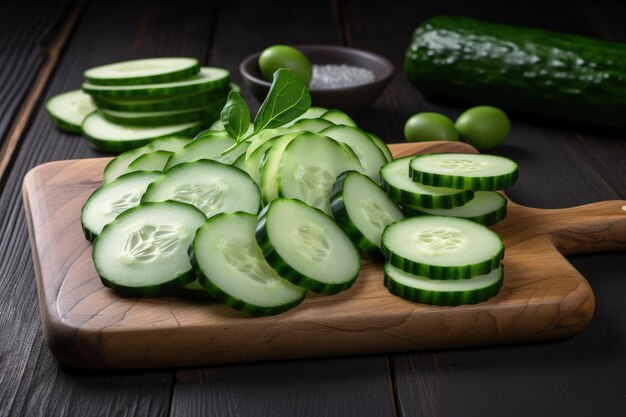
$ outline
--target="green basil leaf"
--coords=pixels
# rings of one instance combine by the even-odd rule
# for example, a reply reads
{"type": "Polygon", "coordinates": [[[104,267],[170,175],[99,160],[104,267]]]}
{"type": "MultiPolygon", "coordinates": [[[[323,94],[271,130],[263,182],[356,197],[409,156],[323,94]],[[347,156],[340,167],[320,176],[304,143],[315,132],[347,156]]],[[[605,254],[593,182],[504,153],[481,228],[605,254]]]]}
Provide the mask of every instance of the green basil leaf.
{"type": "Polygon", "coordinates": [[[240,95],[235,91],[233,90],[229,93],[227,101],[221,112],[220,116],[224,126],[224,129],[234,138],[238,140],[246,133],[250,123],[250,115],[249,110],[245,102],[240,95]]]}
{"type": "Polygon", "coordinates": [[[279,127],[291,121],[306,112],[311,107],[311,98],[306,86],[294,72],[289,69],[281,68],[274,73],[273,77],[273,81],[268,94],[261,106],[254,120],[254,131],[258,132],[264,129],[274,128],[279,127]]]}

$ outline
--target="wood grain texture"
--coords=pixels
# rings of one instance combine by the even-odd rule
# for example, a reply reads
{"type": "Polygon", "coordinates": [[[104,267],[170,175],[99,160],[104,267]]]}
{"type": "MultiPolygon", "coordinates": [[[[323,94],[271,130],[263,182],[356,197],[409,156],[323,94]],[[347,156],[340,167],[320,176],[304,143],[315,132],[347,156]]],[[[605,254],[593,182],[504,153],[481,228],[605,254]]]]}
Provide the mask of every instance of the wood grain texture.
{"type": "MultiPolygon", "coordinates": [[[[52,160],[98,156],[81,138],[60,131],[52,125],[42,105],[51,96],[81,86],[83,69],[99,64],[137,57],[179,55],[203,57],[210,42],[211,28],[210,23],[214,18],[215,2],[184,0],[178,2],[102,0],[91,0],[87,5],[60,59],[45,93],[23,137],[11,168],[3,179],[4,187],[0,196],[0,251],[2,258],[0,267],[0,415],[107,415],[126,416],[167,415],[169,408],[170,394],[174,380],[174,371],[99,374],[78,372],[60,365],[50,353],[43,339],[40,314],[37,305],[37,294],[21,197],[21,186],[24,175],[33,166],[52,160]]],[[[39,4],[43,11],[48,11],[49,18],[55,16],[46,5],[39,4]]],[[[36,13],[34,6],[28,6],[26,11],[36,13]]],[[[29,26],[29,20],[20,23],[29,26]]]]}
{"type": "MultiPolygon", "coordinates": [[[[31,171],[24,180],[24,198],[31,232],[44,330],[50,350],[63,362],[85,368],[128,368],[175,366],[328,356],[522,342],[569,336],[581,330],[591,318],[594,306],[593,294],[587,282],[558,252],[583,252],[593,250],[622,250],[626,244],[626,202],[620,201],[556,211],[533,209],[513,205],[506,220],[495,227],[505,241],[505,284],[498,296],[483,304],[453,308],[426,306],[405,301],[390,295],[383,286],[380,264],[364,261],[360,278],[350,290],[331,297],[313,296],[291,311],[274,317],[248,318],[221,304],[192,303],[174,298],[162,299],[121,298],[100,283],[91,259],[91,245],[83,239],[79,219],[81,207],[91,192],[98,186],[106,159],[86,159],[45,164],[31,171]],[[60,248],[58,239],[67,243],[60,248]]],[[[392,146],[396,156],[437,151],[474,151],[464,143],[434,142],[392,146]]]]}

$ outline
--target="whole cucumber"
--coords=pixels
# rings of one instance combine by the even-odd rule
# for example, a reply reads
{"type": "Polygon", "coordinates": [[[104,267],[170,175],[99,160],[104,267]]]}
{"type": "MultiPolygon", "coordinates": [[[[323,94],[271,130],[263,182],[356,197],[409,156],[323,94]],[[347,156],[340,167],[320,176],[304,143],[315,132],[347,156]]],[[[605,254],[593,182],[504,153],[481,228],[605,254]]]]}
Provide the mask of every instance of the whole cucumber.
{"type": "Polygon", "coordinates": [[[570,35],[530,28],[488,23],[461,17],[438,16],[429,19],[416,28],[405,58],[405,72],[411,82],[425,94],[462,100],[472,103],[493,105],[509,109],[581,124],[600,126],[611,130],[626,131],[626,44],[607,42],[577,35],[570,35]]]}

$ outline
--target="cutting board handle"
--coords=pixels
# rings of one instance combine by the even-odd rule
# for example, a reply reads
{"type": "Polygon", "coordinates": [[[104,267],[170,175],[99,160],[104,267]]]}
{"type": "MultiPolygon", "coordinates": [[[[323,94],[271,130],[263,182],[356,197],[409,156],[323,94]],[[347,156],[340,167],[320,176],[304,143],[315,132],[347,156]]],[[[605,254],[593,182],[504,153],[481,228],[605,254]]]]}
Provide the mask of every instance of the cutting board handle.
{"type": "Polygon", "coordinates": [[[575,207],[555,210],[541,210],[543,216],[550,216],[545,223],[551,228],[550,233],[556,247],[565,255],[570,255],[595,252],[618,251],[626,251],[626,200],[612,200],[575,207]]]}

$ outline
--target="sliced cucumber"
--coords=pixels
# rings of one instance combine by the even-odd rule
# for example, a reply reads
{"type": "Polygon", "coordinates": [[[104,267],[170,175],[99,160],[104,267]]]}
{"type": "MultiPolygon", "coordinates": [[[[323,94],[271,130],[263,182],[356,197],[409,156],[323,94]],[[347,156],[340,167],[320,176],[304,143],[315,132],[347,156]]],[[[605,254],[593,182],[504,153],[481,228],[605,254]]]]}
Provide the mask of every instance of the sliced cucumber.
{"type": "Polygon", "coordinates": [[[495,191],[504,189],[513,185],[518,178],[518,165],[513,161],[507,158],[492,155],[453,153],[443,153],[439,154],[419,155],[410,162],[410,174],[414,181],[425,185],[482,191],[495,191]]]}
{"type": "Polygon", "coordinates": [[[139,157],[129,164],[128,168],[128,172],[143,171],[151,171],[162,172],[168,160],[173,153],[168,151],[159,150],[144,154],[139,157]]]}
{"type": "Polygon", "coordinates": [[[222,156],[223,151],[234,145],[237,141],[224,132],[220,134],[204,135],[194,140],[170,157],[165,167],[165,171],[183,162],[190,162],[203,159],[212,160],[231,165],[240,155],[245,153],[246,147],[245,143],[241,145],[233,151],[222,156]]]}
{"type": "Polygon", "coordinates": [[[251,157],[252,153],[256,151],[256,149],[264,145],[264,143],[270,140],[289,133],[294,132],[290,129],[286,128],[278,128],[274,129],[269,129],[263,130],[249,138],[250,145],[246,152],[246,159],[251,157]]]}
{"type": "Polygon", "coordinates": [[[214,161],[206,160],[199,160],[194,162],[182,163],[166,171],[154,182],[149,186],[142,198],[142,202],[154,202],[170,200],[191,204],[199,209],[208,217],[219,213],[241,211],[256,214],[260,206],[260,192],[257,186],[245,172],[237,168],[214,161]]]}
{"type": "Polygon", "coordinates": [[[93,99],[99,108],[108,110],[132,112],[142,112],[169,111],[185,109],[191,109],[203,107],[216,107],[221,109],[225,103],[229,92],[231,88],[228,85],[217,89],[204,92],[175,96],[169,96],[160,98],[148,99],[135,99],[107,97],[107,98],[94,97],[93,99]]]}
{"type": "Polygon", "coordinates": [[[335,183],[331,195],[331,209],[336,222],[361,250],[371,257],[377,259],[383,258],[381,250],[381,235],[388,225],[405,218],[398,207],[384,192],[379,186],[368,177],[355,171],[349,171],[341,174],[335,183]]]}
{"type": "Polygon", "coordinates": [[[441,216],[421,216],[404,219],[387,227],[382,235],[382,247],[385,257],[392,265],[409,273],[435,279],[465,279],[485,274],[498,267],[504,254],[504,248],[501,238],[494,232],[483,226],[468,220],[441,216]]]}
{"type": "Polygon", "coordinates": [[[184,146],[189,143],[192,139],[188,137],[178,136],[165,137],[167,138],[158,139],[142,147],[124,152],[113,159],[106,165],[103,175],[103,183],[105,184],[111,182],[116,178],[128,172],[128,165],[140,156],[144,154],[159,150],[163,150],[171,152],[175,152],[179,150],[184,146]]]}
{"type": "Polygon", "coordinates": [[[287,127],[292,126],[292,125],[300,120],[305,119],[314,119],[319,118],[325,113],[329,110],[328,109],[321,107],[310,107],[307,111],[295,119],[290,122],[286,123],[283,127],[287,127]]]}
{"type": "Polygon", "coordinates": [[[278,141],[278,137],[273,137],[266,141],[264,141],[262,145],[258,146],[254,152],[248,156],[246,152],[244,165],[243,164],[243,168],[257,184],[261,185],[261,165],[263,157],[266,153],[266,151],[278,141]]]}
{"type": "Polygon", "coordinates": [[[84,205],[81,212],[81,220],[82,226],[85,236],[89,241],[93,241],[101,232],[104,227],[115,219],[118,215],[127,210],[140,204],[141,197],[149,185],[159,177],[159,172],[136,172],[124,175],[109,183],[97,189],[88,199],[84,205]]]}
{"type": "Polygon", "coordinates": [[[367,133],[370,137],[383,153],[387,159],[388,162],[391,162],[394,158],[388,146],[381,138],[376,135],[372,133],[367,133]]]}
{"type": "Polygon", "coordinates": [[[260,172],[261,170],[261,190],[263,201],[266,204],[279,197],[278,190],[277,176],[281,157],[285,149],[290,142],[303,133],[304,132],[296,132],[281,136],[277,140],[267,151],[265,155],[262,158],[260,172]]]}
{"type": "Polygon", "coordinates": [[[111,97],[120,98],[124,97],[133,98],[151,98],[181,95],[209,91],[224,87],[229,85],[230,75],[227,70],[219,68],[203,67],[198,74],[192,77],[181,81],[162,83],[122,86],[105,86],[95,85],[88,82],[82,84],[82,91],[93,96],[103,98],[111,97]]]}
{"type": "Polygon", "coordinates": [[[95,149],[103,152],[114,153],[119,153],[146,145],[156,139],[170,136],[183,135],[192,135],[199,131],[202,126],[202,122],[196,122],[181,124],[158,127],[148,127],[126,126],[109,122],[98,112],[94,112],[87,117],[83,123],[82,128],[85,137],[95,149]]]}
{"type": "Polygon", "coordinates": [[[404,211],[408,216],[425,215],[430,215],[447,216],[467,219],[486,226],[494,225],[506,217],[507,207],[507,199],[497,192],[489,191],[476,191],[473,198],[464,205],[448,209],[433,209],[417,207],[411,207],[405,206],[404,211]]]}
{"type": "Polygon", "coordinates": [[[334,110],[329,110],[322,114],[320,118],[327,120],[337,125],[342,125],[346,126],[357,127],[356,122],[345,113],[339,110],[333,109],[334,110]]]}
{"type": "Polygon", "coordinates": [[[232,163],[232,166],[240,169],[244,170],[245,158],[245,154],[246,153],[242,154],[232,163]]]}
{"type": "Polygon", "coordinates": [[[198,60],[194,58],[155,58],[135,60],[116,63],[101,66],[89,69],[84,72],[84,77],[89,83],[99,85],[108,85],[117,86],[171,82],[180,80],[191,77],[197,74],[200,68],[198,60]]]}
{"type": "Polygon", "coordinates": [[[96,106],[91,97],[80,90],[75,90],[57,95],[49,99],[46,105],[46,110],[54,124],[63,130],[72,133],[82,133],[82,124],[87,116],[97,110],[96,106]]]}
{"type": "Polygon", "coordinates": [[[363,166],[364,173],[377,183],[379,182],[380,178],[379,172],[382,166],[387,163],[387,159],[383,153],[366,133],[359,129],[354,127],[343,125],[335,125],[322,130],[320,133],[333,139],[341,143],[348,145],[354,152],[363,166]]]}
{"type": "Polygon", "coordinates": [[[306,290],[294,285],[282,278],[268,264],[255,240],[256,216],[241,212],[216,215],[211,218],[199,229],[193,242],[192,261],[197,275],[201,283],[214,298],[223,302],[235,309],[246,313],[261,316],[275,315],[294,307],[302,302],[306,295],[306,290]]]}
{"type": "Polygon", "coordinates": [[[302,131],[307,131],[317,133],[329,127],[334,126],[334,124],[327,120],[318,118],[316,119],[302,119],[297,121],[289,126],[289,130],[293,132],[302,131]]]}
{"type": "Polygon", "coordinates": [[[131,126],[164,126],[173,124],[177,124],[201,120],[207,125],[218,118],[221,108],[213,107],[207,107],[203,108],[167,111],[147,112],[132,112],[109,110],[101,109],[100,112],[104,118],[114,123],[131,126]]]}
{"type": "Polygon", "coordinates": [[[193,240],[196,231],[207,219],[201,211],[190,205],[172,201],[154,203],[143,203],[122,213],[112,222],[105,226],[93,246],[93,259],[95,267],[104,285],[125,296],[155,296],[175,294],[178,289],[194,280],[194,276],[187,252],[189,246],[193,240]]]}
{"type": "Polygon", "coordinates": [[[438,280],[416,275],[410,274],[399,269],[387,262],[384,267],[384,284],[392,294],[411,301],[427,304],[445,306],[455,306],[467,304],[475,304],[483,302],[491,298],[498,293],[503,283],[503,265],[499,266],[488,273],[464,280],[438,280]]]}
{"type": "Polygon", "coordinates": [[[178,290],[177,295],[183,298],[204,301],[213,300],[213,298],[209,292],[201,284],[198,279],[196,279],[188,284],[182,287],[178,290]]]}
{"type": "Polygon", "coordinates": [[[349,288],[357,279],[360,269],[360,257],[358,251],[350,239],[333,220],[322,212],[298,200],[281,198],[273,201],[260,214],[256,234],[256,239],[268,263],[282,277],[297,285],[321,294],[333,294],[349,288]]]}
{"type": "Polygon", "coordinates": [[[392,199],[404,206],[408,205],[429,208],[449,208],[461,206],[471,200],[474,196],[474,192],[470,190],[462,190],[451,188],[435,187],[422,185],[413,181],[409,175],[409,165],[413,157],[402,157],[394,160],[385,165],[380,171],[381,175],[381,184],[383,188],[392,199]]]}
{"type": "Polygon", "coordinates": [[[286,146],[280,159],[276,177],[278,195],[282,197],[295,198],[330,215],[330,196],[334,182],[339,174],[348,170],[358,169],[358,160],[335,141],[319,134],[306,132],[299,135],[286,146]]]}

